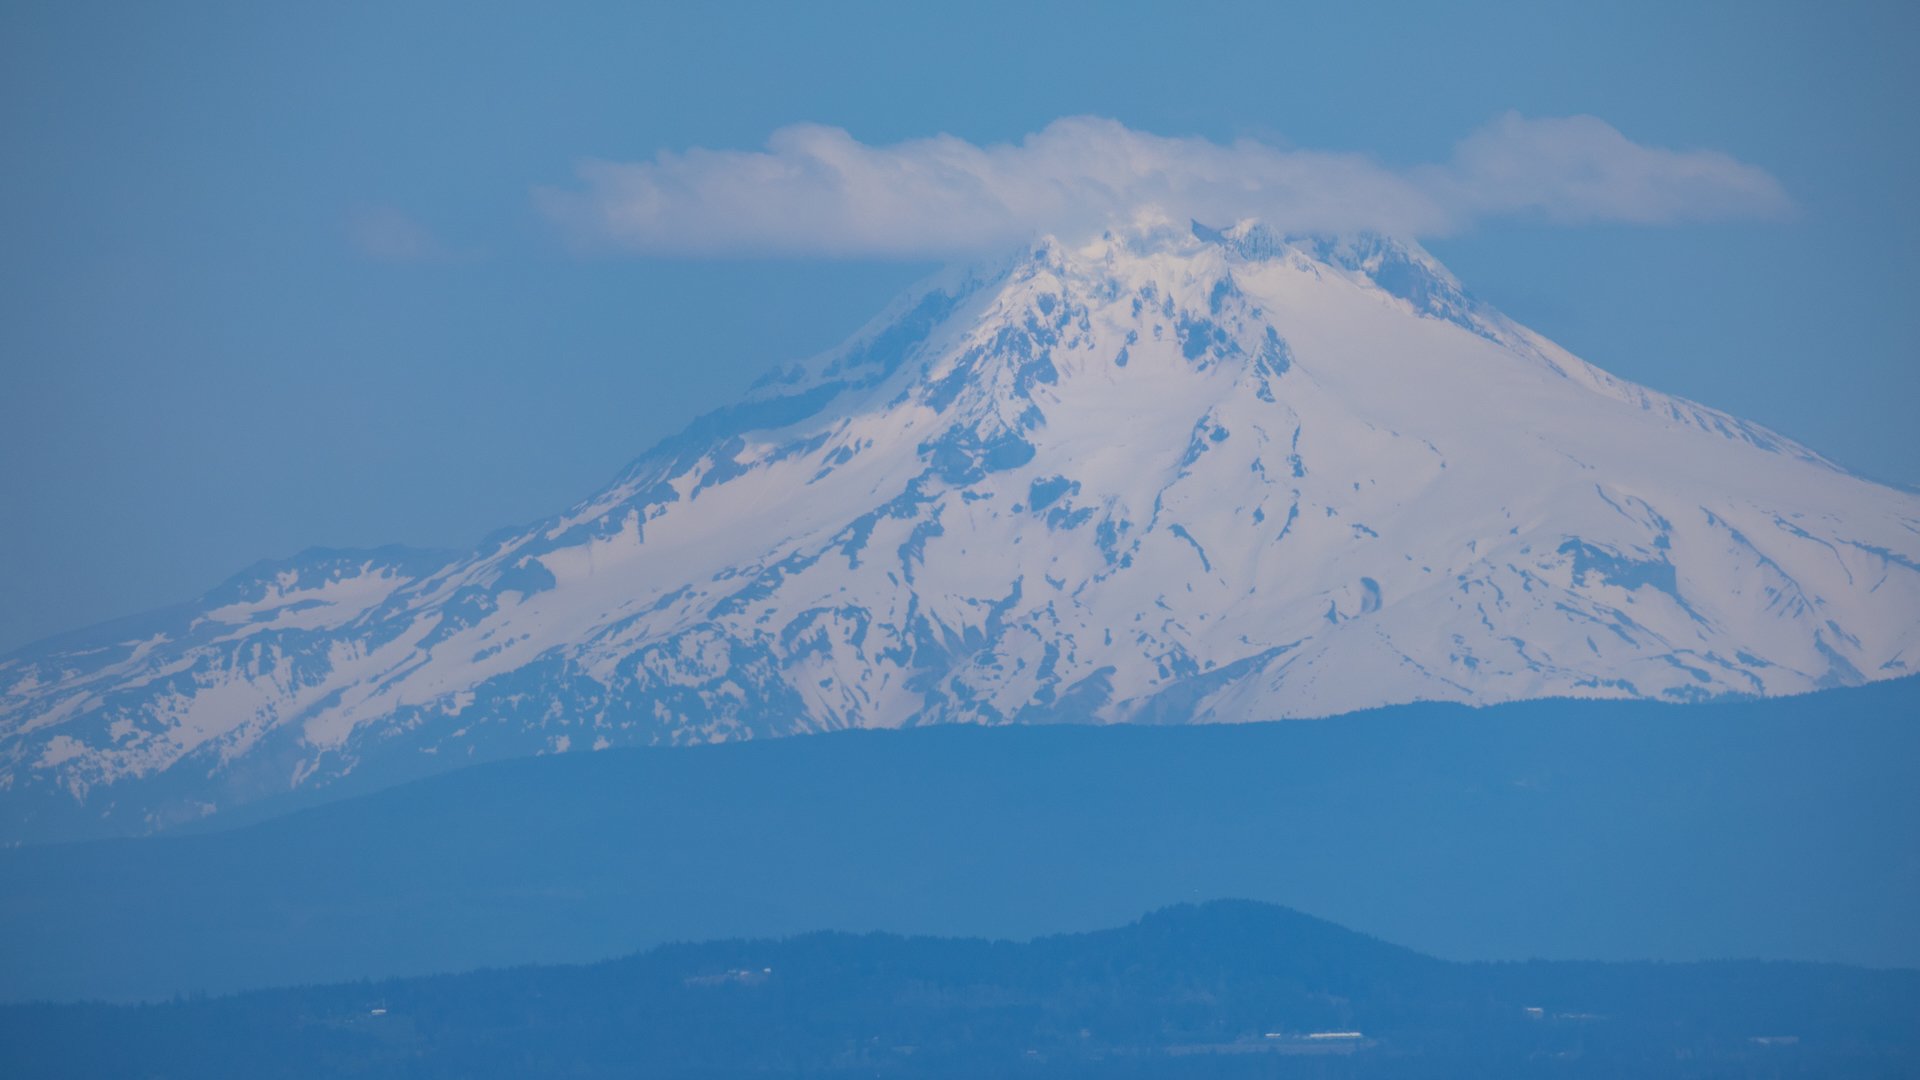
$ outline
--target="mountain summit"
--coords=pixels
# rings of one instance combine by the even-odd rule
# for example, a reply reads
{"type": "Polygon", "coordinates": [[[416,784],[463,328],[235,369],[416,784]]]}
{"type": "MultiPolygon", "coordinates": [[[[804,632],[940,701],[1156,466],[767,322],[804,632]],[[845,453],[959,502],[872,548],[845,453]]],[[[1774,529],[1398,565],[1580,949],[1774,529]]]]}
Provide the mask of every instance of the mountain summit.
{"type": "Polygon", "coordinates": [[[628,467],[610,487],[559,515],[452,558],[399,551],[318,552],[248,572],[191,606],[29,650],[0,662],[0,787],[6,839],[139,831],[358,773],[397,777],[513,754],[957,721],[1200,722],[1312,717],[1422,698],[1482,703],[1554,695],[1674,699],[1793,693],[1908,674],[1920,648],[1920,498],[1868,483],[1771,431],[1610,376],[1477,302],[1425,251],[1384,238],[1291,238],[1246,223],[1231,229],[1142,229],[1076,246],[1048,240],[997,266],[952,271],[918,288],[839,349],[767,376],[742,403],[702,418],[628,467]]]}

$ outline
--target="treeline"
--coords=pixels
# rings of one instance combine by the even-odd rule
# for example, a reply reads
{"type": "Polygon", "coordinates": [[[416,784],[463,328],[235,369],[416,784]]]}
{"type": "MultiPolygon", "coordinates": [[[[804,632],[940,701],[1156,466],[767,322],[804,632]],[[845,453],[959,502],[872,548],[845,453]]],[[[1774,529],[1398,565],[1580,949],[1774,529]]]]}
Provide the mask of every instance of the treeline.
{"type": "Polygon", "coordinates": [[[1901,1076],[1920,1072],[1920,973],[1797,964],[1457,964],[1441,962],[1281,908],[1240,901],[1167,909],[1123,929],[1017,943],[839,934],[663,947],[631,958],[583,967],[533,967],[437,977],[280,990],[149,1005],[28,1005],[0,1008],[0,1074],[27,1077],[485,1077],[960,1076],[1398,1077],[1476,1075],[1611,1076],[1901,1076]]]}

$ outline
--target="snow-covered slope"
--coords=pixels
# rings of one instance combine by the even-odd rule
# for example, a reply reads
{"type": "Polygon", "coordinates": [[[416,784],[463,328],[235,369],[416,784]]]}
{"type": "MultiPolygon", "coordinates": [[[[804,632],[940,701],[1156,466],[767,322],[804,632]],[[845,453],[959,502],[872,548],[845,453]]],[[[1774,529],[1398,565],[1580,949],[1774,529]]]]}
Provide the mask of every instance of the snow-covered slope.
{"type": "Polygon", "coordinates": [[[1864,482],[1772,432],[1614,378],[1475,302],[1422,250],[1382,239],[1286,240],[1245,224],[1229,231],[1144,229],[1074,247],[1048,241],[999,266],[949,273],[911,294],[840,349],[767,377],[742,404],[701,419],[577,507],[460,556],[323,551],[249,572],[193,606],[0,661],[0,762],[5,838],[144,829],[366,770],[396,777],[500,755],[955,721],[1230,721],[1319,716],[1415,698],[1485,702],[1549,695],[1673,698],[1790,693],[1905,674],[1920,660],[1920,498],[1864,482]]]}

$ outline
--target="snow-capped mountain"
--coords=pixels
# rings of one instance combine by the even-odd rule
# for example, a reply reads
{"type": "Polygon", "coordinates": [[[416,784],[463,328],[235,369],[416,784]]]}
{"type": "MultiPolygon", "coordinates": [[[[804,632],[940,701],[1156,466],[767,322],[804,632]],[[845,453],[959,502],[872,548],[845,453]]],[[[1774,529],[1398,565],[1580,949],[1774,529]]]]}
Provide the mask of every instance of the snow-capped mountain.
{"type": "Polygon", "coordinates": [[[146,830],[269,795],[368,773],[397,778],[500,755],[958,721],[1202,722],[1311,717],[1420,698],[1484,702],[1549,695],[1676,699],[1791,693],[1906,674],[1920,658],[1920,498],[1862,481],[1773,432],[1612,377],[1471,299],[1426,252],[1391,240],[1279,238],[1250,223],[1230,230],[1142,228],[1077,246],[1047,241],[1000,265],[950,272],[910,294],[840,349],[768,376],[742,404],[702,418],[569,511],[457,555],[324,551],[253,569],[192,605],[19,653],[0,663],[0,763],[5,839],[146,830]]]}

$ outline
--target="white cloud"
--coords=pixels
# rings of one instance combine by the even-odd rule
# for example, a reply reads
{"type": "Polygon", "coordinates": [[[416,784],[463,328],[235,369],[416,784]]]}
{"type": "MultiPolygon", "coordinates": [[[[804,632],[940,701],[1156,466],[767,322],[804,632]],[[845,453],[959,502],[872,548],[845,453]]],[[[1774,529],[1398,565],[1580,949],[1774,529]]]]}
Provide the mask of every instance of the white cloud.
{"type": "Polygon", "coordinates": [[[1045,232],[1069,237],[1145,216],[1224,223],[1254,216],[1283,231],[1338,233],[1365,229],[1407,236],[1443,235],[1498,216],[1534,216],[1567,223],[1612,221],[1648,224],[1781,214],[1790,204],[1777,182],[1764,171],[1713,151],[1677,151],[1641,146],[1594,117],[1531,120],[1509,113],[1461,141],[1447,163],[1395,171],[1360,155],[1152,135],[1100,118],[1064,118],[1014,144],[977,145],[945,135],[877,147],[863,144],[841,129],[803,124],[777,130],[762,151],[689,150],[635,163],[591,162],[580,166],[577,189],[540,189],[536,201],[579,243],[648,253],[722,255],[935,256],[1004,248],[1045,232]]]}
{"type": "Polygon", "coordinates": [[[1414,179],[1465,218],[1533,214],[1564,223],[1615,222],[1650,225],[1695,220],[1777,216],[1791,205],[1779,183],[1765,171],[1713,150],[1675,151],[1635,144],[1605,122],[1590,116],[1529,120],[1511,111],[1458,143],[1450,165],[1414,170],[1414,179]]]}

